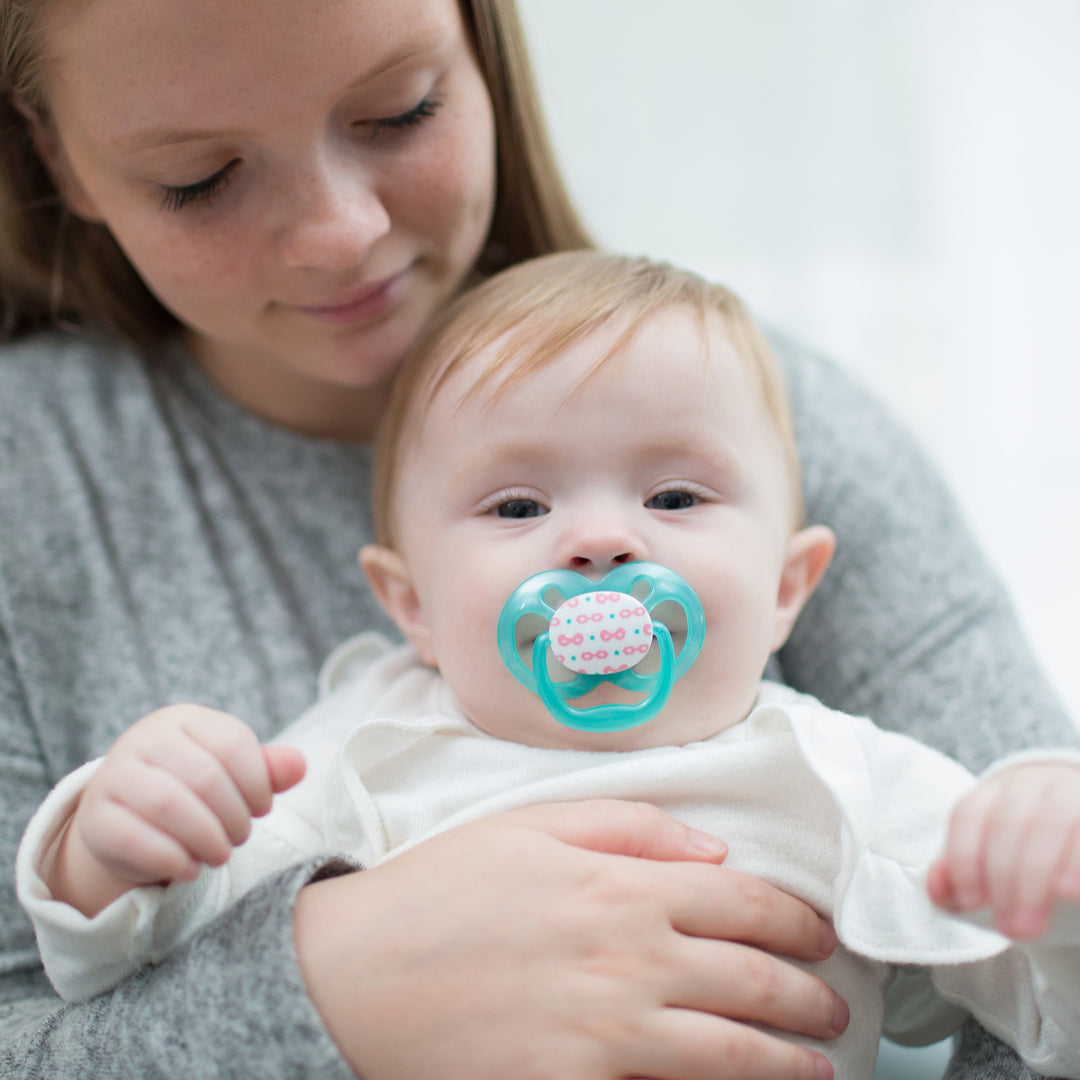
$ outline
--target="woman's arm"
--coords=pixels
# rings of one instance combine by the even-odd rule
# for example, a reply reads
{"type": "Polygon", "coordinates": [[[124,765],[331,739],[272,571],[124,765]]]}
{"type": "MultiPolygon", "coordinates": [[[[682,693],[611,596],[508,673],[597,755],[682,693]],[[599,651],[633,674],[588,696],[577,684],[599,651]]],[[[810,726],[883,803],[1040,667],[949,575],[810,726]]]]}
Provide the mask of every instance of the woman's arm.
{"type": "MultiPolygon", "coordinates": [[[[1033,656],[1002,586],[975,545],[954,499],[909,434],[886,410],[839,369],[780,337],[772,340],[784,367],[795,414],[803,465],[808,517],[833,527],[839,540],[835,560],[779,657],[784,680],[841,711],[868,716],[881,726],[906,733],[952,756],[976,773],[1003,754],[1032,746],[1076,746],[1080,737],[1033,656]]],[[[947,1074],[950,1080],[1034,1076],[1010,1051],[969,1021],[947,1074]]]]}
{"type": "Polygon", "coordinates": [[[297,968],[292,941],[292,905],[297,893],[315,873],[314,863],[278,876],[225,915],[160,968],[148,969],[113,992],[78,1006],[63,1005],[43,974],[30,922],[17,903],[14,890],[14,856],[24,825],[51,787],[51,777],[21,690],[18,670],[0,623],[0,864],[4,869],[0,885],[0,1076],[64,1080],[108,1071],[109,1076],[139,1078],[179,1076],[283,1078],[304,1075],[345,1079],[352,1076],[320,1022],[297,968]],[[237,1032],[245,1033],[242,1053],[237,1048],[237,1032]]]}
{"type": "Polygon", "coordinates": [[[843,711],[872,718],[878,725],[908,734],[952,756],[977,773],[1003,754],[1034,746],[1080,745],[1080,737],[1026,643],[1007,594],[974,542],[955,501],[939,475],[900,423],[837,367],[782,340],[773,340],[785,369],[796,418],[809,518],[832,526],[839,541],[834,562],[779,657],[786,682],[843,711]]]}
{"type": "Polygon", "coordinates": [[[449,1032],[463,1076],[498,1075],[508,1049],[534,1062],[558,1045],[572,1057],[550,1073],[562,1078],[652,1074],[679,1077],[701,1076],[704,1053],[727,1080],[820,1080],[817,1056],[719,1016],[748,1018],[828,1039],[846,1018],[846,1009],[820,980],[756,948],[815,960],[832,949],[831,932],[806,905],[715,864],[719,854],[696,847],[689,831],[651,808],[612,804],[543,808],[454,830],[377,869],[308,885],[319,864],[313,862],[278,875],[252,891],[160,966],[145,968],[116,989],[80,1005],[62,1005],[43,976],[30,924],[14,898],[12,863],[23,824],[49,789],[49,773],[22,697],[14,657],[0,647],[0,864],[8,867],[0,899],[0,1076],[64,1078],[90,1075],[107,1061],[110,1076],[144,1080],[186,1073],[202,1078],[412,1077],[418,1059],[444,1075],[449,1032]],[[491,1022],[495,1012],[516,1022],[506,1030],[491,1022]]]}

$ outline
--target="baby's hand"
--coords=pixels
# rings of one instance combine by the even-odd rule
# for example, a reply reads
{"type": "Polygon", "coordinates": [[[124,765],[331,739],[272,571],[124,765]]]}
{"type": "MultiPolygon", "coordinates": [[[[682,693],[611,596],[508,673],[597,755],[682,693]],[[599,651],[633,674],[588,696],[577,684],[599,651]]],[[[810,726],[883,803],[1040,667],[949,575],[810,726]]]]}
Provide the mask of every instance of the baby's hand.
{"type": "Polygon", "coordinates": [[[1033,939],[1047,930],[1054,901],[1080,899],[1080,767],[1066,764],[1033,764],[1008,767],[980,784],[954,809],[943,857],[931,869],[927,879],[928,893],[935,904],[953,911],[969,911],[986,906],[992,907],[996,929],[1014,939],[1033,939]]]}
{"type": "Polygon", "coordinates": [[[52,894],[91,916],[134,886],[195,878],[203,864],[220,866],[250,834],[251,819],[268,813],[274,794],[290,788],[302,778],[305,766],[299,751],[283,746],[262,746],[250,727],[232,715],[191,704],[162,708],[140,719],[119,737],[83,791],[60,846],[48,881],[52,894]]]}

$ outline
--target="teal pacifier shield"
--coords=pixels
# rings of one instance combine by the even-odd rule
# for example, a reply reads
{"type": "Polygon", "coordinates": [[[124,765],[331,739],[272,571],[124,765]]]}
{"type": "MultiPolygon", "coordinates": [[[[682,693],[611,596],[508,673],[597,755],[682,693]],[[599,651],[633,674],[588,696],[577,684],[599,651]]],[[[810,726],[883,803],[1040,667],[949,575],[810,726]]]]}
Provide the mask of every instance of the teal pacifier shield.
{"type": "Polygon", "coordinates": [[[704,639],[704,615],[699,599],[687,583],[672,571],[651,562],[621,564],[598,583],[569,570],[544,571],[524,581],[505,603],[497,629],[498,647],[505,664],[519,682],[540,697],[554,717],[566,726],[586,731],[617,731],[643,724],[661,711],[674,683],[693,665],[704,639]],[[580,707],[571,703],[607,681],[638,696],[632,703],[580,707]],[[546,629],[536,635],[531,651],[531,669],[520,654],[517,634],[519,621],[527,616],[542,619],[546,629]],[[680,608],[680,630],[685,629],[685,641],[676,655],[670,628],[656,616],[661,604],[665,613],[680,608]],[[636,670],[651,650],[657,658],[648,674],[636,670]],[[548,663],[566,668],[567,680],[552,680],[548,663]]]}

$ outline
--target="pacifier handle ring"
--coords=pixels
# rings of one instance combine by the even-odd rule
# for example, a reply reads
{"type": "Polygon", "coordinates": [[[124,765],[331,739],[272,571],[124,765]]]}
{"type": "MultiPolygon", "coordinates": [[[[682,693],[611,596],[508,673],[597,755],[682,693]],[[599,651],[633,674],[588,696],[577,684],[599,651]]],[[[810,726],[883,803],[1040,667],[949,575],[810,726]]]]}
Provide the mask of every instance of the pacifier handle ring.
{"type": "MultiPolygon", "coordinates": [[[[568,705],[560,688],[571,686],[579,680],[559,684],[553,683],[547,669],[546,654],[549,644],[549,635],[546,631],[534,641],[532,659],[537,692],[550,713],[563,725],[580,731],[605,732],[624,730],[638,726],[650,720],[666,703],[675,680],[674,645],[668,628],[660,623],[654,623],[654,637],[660,651],[660,670],[648,680],[651,684],[648,694],[641,701],[631,704],[610,704],[579,708],[568,705]]],[[[591,680],[590,688],[598,684],[591,680]]]]}

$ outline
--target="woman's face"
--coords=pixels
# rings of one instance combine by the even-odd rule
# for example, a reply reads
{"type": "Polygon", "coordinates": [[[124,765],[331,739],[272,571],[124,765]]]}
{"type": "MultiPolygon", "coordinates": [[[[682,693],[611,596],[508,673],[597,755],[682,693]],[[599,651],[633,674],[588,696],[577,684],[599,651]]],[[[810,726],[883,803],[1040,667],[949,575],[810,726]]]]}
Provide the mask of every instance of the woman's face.
{"type": "Polygon", "coordinates": [[[366,437],[390,375],[429,317],[462,285],[487,236],[494,199],[494,124],[491,106],[456,0],[153,0],[64,0],[46,25],[46,94],[56,136],[40,139],[69,205],[78,214],[105,223],[153,292],[190,330],[195,354],[212,378],[242,403],[285,425],[324,434],[366,437]]]}

